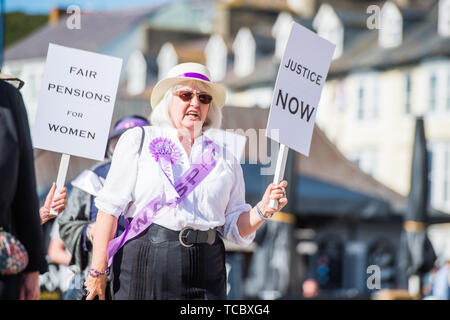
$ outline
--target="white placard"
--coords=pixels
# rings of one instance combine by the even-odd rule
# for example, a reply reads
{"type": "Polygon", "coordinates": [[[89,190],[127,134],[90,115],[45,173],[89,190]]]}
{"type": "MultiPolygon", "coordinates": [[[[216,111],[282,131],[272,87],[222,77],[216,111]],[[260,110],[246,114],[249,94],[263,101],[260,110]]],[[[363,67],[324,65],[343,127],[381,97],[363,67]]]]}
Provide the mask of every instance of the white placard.
{"type": "Polygon", "coordinates": [[[103,161],[116,97],[122,64],[122,59],[77,49],[60,46],[50,43],[48,51],[43,83],[41,88],[37,113],[33,134],[34,147],[61,153],[103,161]]]}
{"type": "Polygon", "coordinates": [[[301,153],[308,156],[313,132],[315,119],[322,89],[325,82],[334,51],[335,45],[319,36],[315,33],[296,23],[292,23],[291,31],[279,69],[276,83],[274,89],[272,102],[266,131],[268,137],[301,153]],[[271,135],[272,129],[280,129],[277,137],[271,135]]]}

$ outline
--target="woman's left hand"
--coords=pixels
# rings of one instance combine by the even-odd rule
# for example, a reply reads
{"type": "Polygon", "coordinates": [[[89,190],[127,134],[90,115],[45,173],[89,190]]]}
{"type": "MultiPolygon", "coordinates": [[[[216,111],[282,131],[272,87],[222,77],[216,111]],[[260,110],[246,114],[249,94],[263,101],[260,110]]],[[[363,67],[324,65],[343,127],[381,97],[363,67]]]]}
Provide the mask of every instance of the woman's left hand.
{"type": "Polygon", "coordinates": [[[276,212],[281,211],[284,206],[289,202],[286,196],[286,192],[285,188],[287,187],[288,182],[284,180],[277,185],[273,183],[268,186],[266,190],[260,203],[260,210],[262,214],[266,217],[270,217],[276,212]],[[270,200],[278,200],[278,208],[274,209],[269,207],[270,200]]]}
{"type": "Polygon", "coordinates": [[[59,214],[64,211],[67,203],[67,198],[66,187],[63,187],[60,191],[58,196],[54,198],[56,187],[56,183],[53,183],[51,188],[47,195],[44,205],[40,209],[41,224],[43,224],[49,220],[56,217],[56,215],[51,215],[50,210],[52,209],[59,214]]]}

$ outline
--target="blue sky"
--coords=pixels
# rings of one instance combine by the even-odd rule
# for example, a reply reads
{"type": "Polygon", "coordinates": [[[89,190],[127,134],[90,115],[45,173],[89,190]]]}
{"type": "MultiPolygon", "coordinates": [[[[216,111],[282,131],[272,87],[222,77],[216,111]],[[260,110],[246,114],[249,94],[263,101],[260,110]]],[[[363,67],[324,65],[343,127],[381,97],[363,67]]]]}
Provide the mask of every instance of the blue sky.
{"type": "Polygon", "coordinates": [[[70,5],[78,5],[83,10],[87,11],[110,10],[115,10],[127,8],[131,8],[148,7],[162,3],[174,1],[172,0],[4,0],[4,7],[6,12],[17,11],[25,12],[31,14],[47,14],[54,7],[66,8],[70,5]]]}

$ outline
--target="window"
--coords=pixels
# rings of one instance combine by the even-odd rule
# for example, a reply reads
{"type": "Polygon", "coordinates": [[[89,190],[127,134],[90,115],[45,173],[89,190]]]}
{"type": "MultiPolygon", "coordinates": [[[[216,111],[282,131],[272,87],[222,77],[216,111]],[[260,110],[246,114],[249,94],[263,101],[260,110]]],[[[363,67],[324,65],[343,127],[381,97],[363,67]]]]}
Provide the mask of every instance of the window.
{"type": "Polygon", "coordinates": [[[443,174],[444,172],[443,179],[443,194],[442,194],[444,202],[448,202],[449,198],[449,177],[450,169],[449,171],[450,164],[449,166],[450,156],[449,158],[450,149],[448,145],[444,150],[444,165],[443,174]]]}
{"type": "Polygon", "coordinates": [[[320,8],[316,16],[313,21],[313,26],[314,28],[320,36],[328,40],[336,45],[336,47],[333,55],[333,59],[337,59],[341,55],[343,51],[344,33],[344,29],[341,21],[331,6],[327,4],[323,4],[320,8]]]}
{"type": "Polygon", "coordinates": [[[365,118],[364,111],[364,101],[365,103],[364,94],[364,87],[362,83],[361,83],[359,87],[358,94],[358,119],[360,119],[361,120],[365,118]]]}
{"type": "Polygon", "coordinates": [[[256,43],[250,29],[246,28],[241,28],[237,34],[233,44],[233,51],[235,56],[234,67],[234,71],[237,76],[242,77],[246,76],[252,73],[254,69],[255,63],[256,47],[256,43]]]}
{"type": "Polygon", "coordinates": [[[411,112],[411,74],[408,72],[405,77],[405,112],[406,114],[410,114],[411,112]]]}
{"type": "Polygon", "coordinates": [[[450,142],[440,142],[432,145],[431,166],[433,169],[431,172],[431,205],[440,210],[446,211],[450,210],[450,142]]]}
{"type": "Polygon", "coordinates": [[[379,36],[378,40],[380,45],[385,48],[390,48],[395,47],[401,44],[402,40],[403,23],[403,19],[400,11],[396,5],[389,1],[386,2],[381,11],[381,27],[379,31],[379,36]]]}
{"type": "Polygon", "coordinates": [[[450,61],[447,59],[434,59],[422,65],[425,71],[424,74],[425,98],[424,103],[427,110],[431,113],[441,116],[450,117],[450,61]]]}
{"type": "Polygon", "coordinates": [[[447,74],[447,91],[446,89],[447,97],[446,109],[449,113],[450,111],[450,69],[449,67],[447,74]]]}
{"type": "Polygon", "coordinates": [[[227,48],[225,43],[223,39],[220,35],[216,34],[211,36],[205,48],[206,62],[207,67],[211,73],[212,81],[219,81],[223,79],[226,75],[227,63],[227,48]]]}
{"type": "Polygon", "coordinates": [[[439,2],[438,25],[438,31],[439,35],[443,37],[447,37],[450,36],[450,0],[440,0],[439,2]]]}
{"type": "Polygon", "coordinates": [[[276,21],[273,26],[272,31],[272,35],[275,39],[276,42],[275,47],[275,56],[279,59],[281,59],[283,55],[289,35],[290,27],[293,20],[292,16],[289,13],[283,12],[279,14],[279,15],[276,21]]]}
{"type": "Polygon", "coordinates": [[[377,154],[376,150],[370,149],[365,149],[367,150],[362,150],[357,152],[350,157],[351,161],[356,165],[363,171],[368,174],[373,176],[376,172],[377,166],[377,154]]]}
{"type": "Polygon", "coordinates": [[[141,93],[145,90],[147,74],[147,64],[145,58],[140,50],[135,50],[130,56],[127,63],[126,67],[127,79],[127,90],[130,95],[136,95],[141,93]]]}
{"type": "Polygon", "coordinates": [[[158,79],[160,79],[164,78],[171,68],[177,64],[178,62],[178,57],[176,51],[174,47],[170,42],[166,42],[161,48],[159,53],[157,57],[158,69],[158,79]]]}
{"type": "Polygon", "coordinates": [[[360,121],[373,120],[378,117],[378,75],[375,73],[369,73],[358,76],[356,79],[356,97],[355,101],[356,119],[360,121]]]}
{"type": "Polygon", "coordinates": [[[433,73],[430,75],[429,86],[429,107],[431,111],[436,111],[437,109],[437,77],[435,73],[433,73]]]}

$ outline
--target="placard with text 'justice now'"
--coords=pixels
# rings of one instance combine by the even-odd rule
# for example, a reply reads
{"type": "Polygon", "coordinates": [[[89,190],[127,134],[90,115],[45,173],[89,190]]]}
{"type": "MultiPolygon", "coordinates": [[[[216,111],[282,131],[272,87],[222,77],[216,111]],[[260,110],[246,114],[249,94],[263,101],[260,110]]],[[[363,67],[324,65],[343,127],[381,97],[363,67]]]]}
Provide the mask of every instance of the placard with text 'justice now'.
{"type": "Polygon", "coordinates": [[[267,128],[267,136],[276,141],[304,155],[309,156],[310,146],[320,97],[334,53],[335,45],[319,36],[315,33],[296,23],[292,23],[290,34],[279,69],[276,83],[274,89],[267,128]]]}

